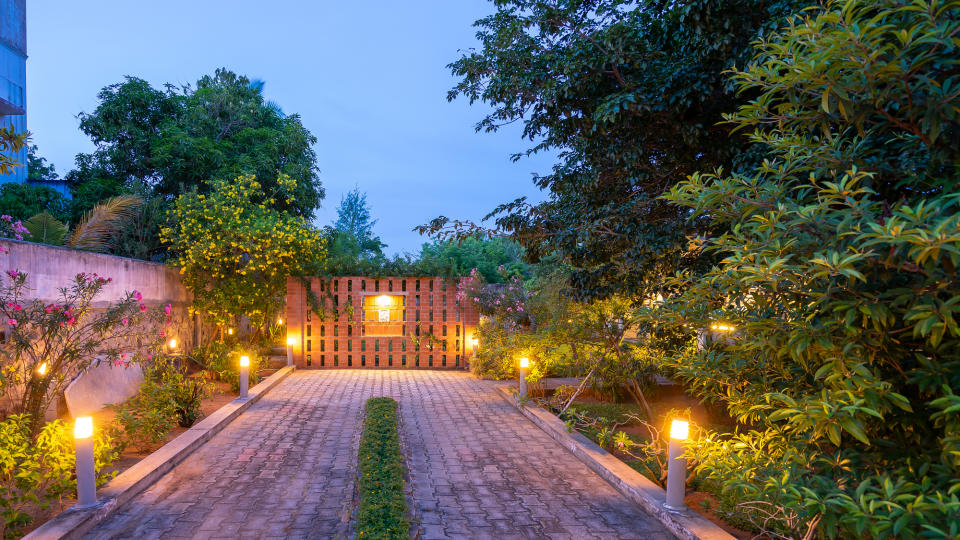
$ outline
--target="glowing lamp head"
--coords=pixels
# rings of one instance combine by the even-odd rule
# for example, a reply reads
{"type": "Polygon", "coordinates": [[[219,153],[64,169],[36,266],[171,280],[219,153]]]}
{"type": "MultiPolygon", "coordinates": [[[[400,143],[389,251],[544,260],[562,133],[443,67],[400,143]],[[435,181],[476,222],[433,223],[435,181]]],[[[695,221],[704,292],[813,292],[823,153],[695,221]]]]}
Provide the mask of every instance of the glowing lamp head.
{"type": "Polygon", "coordinates": [[[278,325],[282,325],[283,323],[283,319],[278,317],[277,322],[278,325]]]}
{"type": "Polygon", "coordinates": [[[93,419],[89,416],[82,417],[79,417],[75,419],[74,435],[76,439],[84,439],[92,437],[93,433],[93,419]]]}
{"type": "Polygon", "coordinates": [[[40,376],[44,376],[47,372],[48,371],[48,367],[46,362],[43,362],[37,369],[37,371],[40,376]]]}
{"type": "Polygon", "coordinates": [[[245,355],[240,357],[240,366],[243,367],[248,367],[250,363],[250,360],[248,356],[245,355]]]}
{"type": "Polygon", "coordinates": [[[177,345],[177,340],[174,338],[173,338],[169,340],[169,348],[172,349],[176,349],[177,345]]]}
{"type": "Polygon", "coordinates": [[[524,369],[529,368],[529,364],[530,364],[529,360],[527,357],[523,357],[519,359],[520,365],[520,367],[524,369]]]}
{"type": "Polygon", "coordinates": [[[479,339],[475,337],[471,339],[471,342],[473,346],[477,346],[479,343],[479,339]]]}
{"type": "Polygon", "coordinates": [[[714,324],[710,327],[712,331],[723,332],[732,332],[736,329],[734,326],[725,324],[714,324]]]}
{"type": "Polygon", "coordinates": [[[228,330],[228,335],[233,335],[233,330],[234,329],[230,328],[228,330]]]}
{"type": "Polygon", "coordinates": [[[386,295],[380,295],[375,298],[375,304],[378,306],[389,306],[392,302],[391,298],[386,295]]]}
{"type": "Polygon", "coordinates": [[[686,440],[689,435],[689,425],[688,421],[679,419],[674,419],[671,424],[670,435],[671,438],[677,440],[686,440]]]}
{"type": "Polygon", "coordinates": [[[288,337],[286,341],[287,346],[291,346],[295,345],[296,341],[294,337],[288,337]]]}

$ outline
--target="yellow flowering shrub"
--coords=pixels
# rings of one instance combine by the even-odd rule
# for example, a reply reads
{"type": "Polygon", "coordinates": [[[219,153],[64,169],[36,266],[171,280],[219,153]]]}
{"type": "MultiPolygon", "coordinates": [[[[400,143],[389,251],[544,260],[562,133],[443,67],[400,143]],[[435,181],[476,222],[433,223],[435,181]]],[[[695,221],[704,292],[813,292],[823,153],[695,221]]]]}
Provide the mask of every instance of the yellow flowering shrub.
{"type": "MultiPolygon", "coordinates": [[[[321,234],[302,218],[273,209],[274,202],[254,176],[241,176],[231,181],[211,180],[209,194],[187,193],[178,197],[170,211],[171,225],[162,229],[161,237],[170,247],[185,284],[194,295],[193,309],[197,312],[208,313],[217,323],[226,323],[236,316],[248,316],[254,325],[260,325],[276,313],[283,301],[287,276],[299,274],[304,263],[314,262],[325,256],[325,248],[321,234]]],[[[283,192],[292,193],[297,181],[282,174],[277,182],[283,192]]]]}

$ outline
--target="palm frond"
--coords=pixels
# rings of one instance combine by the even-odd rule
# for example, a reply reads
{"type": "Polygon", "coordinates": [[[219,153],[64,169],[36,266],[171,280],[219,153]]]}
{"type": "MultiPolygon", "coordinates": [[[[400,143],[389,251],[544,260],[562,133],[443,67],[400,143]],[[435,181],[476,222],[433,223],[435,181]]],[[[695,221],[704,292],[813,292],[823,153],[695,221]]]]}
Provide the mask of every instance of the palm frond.
{"type": "Polygon", "coordinates": [[[117,233],[127,220],[135,216],[143,204],[143,199],[133,195],[119,195],[99,203],[86,213],[83,218],[74,229],[67,243],[68,247],[102,253],[110,251],[115,241],[117,233]]]}
{"type": "Polygon", "coordinates": [[[63,245],[64,239],[68,232],[68,227],[63,223],[58,220],[49,213],[45,211],[35,215],[23,222],[23,226],[30,232],[32,241],[53,245],[63,245]]]}

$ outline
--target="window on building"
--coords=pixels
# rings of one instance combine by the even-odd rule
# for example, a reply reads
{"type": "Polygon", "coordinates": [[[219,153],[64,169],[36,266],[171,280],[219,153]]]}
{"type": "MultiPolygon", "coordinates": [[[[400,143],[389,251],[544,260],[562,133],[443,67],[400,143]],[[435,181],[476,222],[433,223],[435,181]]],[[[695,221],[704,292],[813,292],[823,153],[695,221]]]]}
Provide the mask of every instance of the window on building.
{"type": "Polygon", "coordinates": [[[310,325],[306,325],[306,336],[309,337],[311,336],[312,332],[312,326],[310,325]]]}
{"type": "MultiPolygon", "coordinates": [[[[306,349],[307,351],[311,351],[311,344],[312,344],[311,340],[307,340],[306,343],[306,349]]],[[[322,348],[321,349],[322,351],[322,348]]]]}
{"type": "Polygon", "coordinates": [[[308,354],[307,356],[306,354],[306,364],[307,366],[311,366],[312,364],[312,356],[308,354]]]}

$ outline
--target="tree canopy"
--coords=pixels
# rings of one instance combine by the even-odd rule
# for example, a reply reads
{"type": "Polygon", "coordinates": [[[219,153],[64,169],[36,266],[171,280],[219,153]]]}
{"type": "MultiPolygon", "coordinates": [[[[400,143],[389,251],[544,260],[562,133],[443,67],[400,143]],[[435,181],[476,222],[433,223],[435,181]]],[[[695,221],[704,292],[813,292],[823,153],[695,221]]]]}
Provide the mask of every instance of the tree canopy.
{"type": "MultiPolygon", "coordinates": [[[[701,225],[687,220],[685,211],[657,198],[675,183],[696,170],[739,166],[756,161],[758,152],[743,152],[745,137],[718,125],[722,114],[747,101],[748,95],[738,95],[723,71],[746,63],[752,54],[750,42],[776,28],[800,3],[786,0],[769,2],[700,0],[679,3],[617,0],[497,0],[495,13],[476,22],[481,47],[449,65],[460,81],[448,95],[488,103],[494,109],[476,125],[478,130],[494,131],[506,123],[521,122],[532,147],[514,157],[554,149],[560,157],[550,173],[535,177],[536,184],[550,194],[545,202],[533,205],[522,199],[500,206],[487,217],[496,219],[498,232],[508,233],[524,247],[531,262],[556,252],[572,265],[576,294],[588,299],[658,286],[660,272],[695,262],[682,258],[687,233],[701,225]]],[[[474,234],[474,226],[440,218],[422,231],[474,234]]]]}
{"type": "Polygon", "coordinates": [[[76,159],[76,169],[67,174],[76,200],[74,215],[82,213],[104,196],[112,196],[142,185],[158,196],[168,199],[193,190],[203,193],[208,188],[207,180],[229,180],[246,174],[260,178],[268,192],[276,191],[278,175],[286,175],[296,179],[296,191],[289,197],[277,197],[272,204],[277,209],[310,219],[324,197],[312,145],[317,141],[302,124],[298,115],[287,115],[262,96],[262,84],[224,69],[218,69],[214,75],[204,76],[193,86],[154,88],[145,80],[133,77],[106,87],[98,94],[99,104],[93,112],[79,114],[81,131],[90,136],[97,149],[91,154],[79,154],[76,159]]]}

